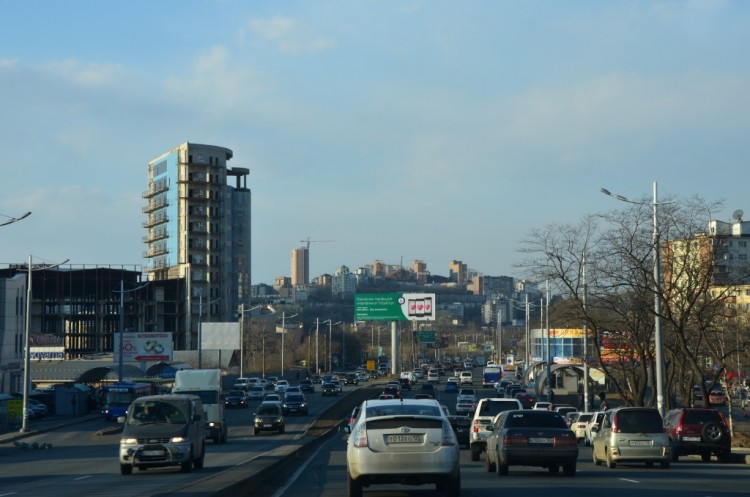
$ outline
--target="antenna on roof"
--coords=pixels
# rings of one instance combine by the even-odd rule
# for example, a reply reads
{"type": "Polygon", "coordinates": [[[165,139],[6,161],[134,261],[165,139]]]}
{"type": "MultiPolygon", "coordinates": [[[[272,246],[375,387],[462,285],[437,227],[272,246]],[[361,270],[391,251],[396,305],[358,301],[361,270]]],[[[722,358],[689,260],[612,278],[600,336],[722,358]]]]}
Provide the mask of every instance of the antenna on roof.
{"type": "Polygon", "coordinates": [[[744,214],[744,212],[740,209],[738,209],[734,211],[732,215],[733,219],[734,219],[739,222],[742,222],[742,217],[744,214]]]}

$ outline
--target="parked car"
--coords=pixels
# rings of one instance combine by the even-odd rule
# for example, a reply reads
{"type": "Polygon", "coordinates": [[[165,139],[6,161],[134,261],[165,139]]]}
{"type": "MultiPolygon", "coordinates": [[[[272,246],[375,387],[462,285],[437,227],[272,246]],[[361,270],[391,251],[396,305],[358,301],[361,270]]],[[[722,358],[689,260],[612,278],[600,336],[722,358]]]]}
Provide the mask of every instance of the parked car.
{"type": "Polygon", "coordinates": [[[285,415],[295,414],[308,415],[308,404],[306,399],[302,393],[288,393],[284,398],[282,402],[282,410],[285,415]]]}
{"type": "Polygon", "coordinates": [[[713,454],[720,462],[725,463],[731,461],[731,433],[724,417],[718,410],[707,408],[679,408],[669,411],[664,418],[664,428],[671,444],[672,456],[672,461],[678,461],[680,456],[695,454],[700,456],[704,462],[708,462],[713,454]]]}
{"type": "Polygon", "coordinates": [[[275,431],[282,435],[285,430],[285,421],[281,405],[274,403],[269,403],[263,402],[254,413],[253,431],[252,434],[256,435],[262,431],[275,431]]]}
{"type": "Polygon", "coordinates": [[[575,476],[578,451],[576,437],[559,414],[551,411],[533,410],[504,411],[495,417],[491,433],[486,442],[486,468],[488,472],[494,471],[499,475],[507,475],[510,466],[533,466],[547,468],[550,474],[556,474],[562,466],[564,476],[575,476]]]}
{"type": "Polygon", "coordinates": [[[593,417],[595,413],[589,412],[588,413],[582,412],[577,412],[571,422],[570,427],[576,436],[577,441],[581,442],[585,441],[586,435],[586,428],[589,422],[593,417]]]}
{"type": "Polygon", "coordinates": [[[709,394],[709,403],[708,401],[709,406],[723,406],[727,404],[727,397],[724,391],[720,389],[712,389],[709,394]]]}
{"type": "Polygon", "coordinates": [[[235,407],[242,408],[247,407],[247,396],[245,390],[231,390],[226,394],[224,401],[225,408],[231,408],[235,407]]]}
{"type": "Polygon", "coordinates": [[[458,440],[448,418],[444,415],[438,402],[434,400],[394,399],[390,400],[367,400],[363,402],[357,419],[350,430],[349,425],[343,426],[344,432],[350,432],[347,443],[347,466],[348,496],[353,497],[362,497],[363,487],[378,484],[435,484],[446,491],[447,497],[459,497],[461,488],[460,459],[458,440]]]}
{"type": "Polygon", "coordinates": [[[598,430],[594,430],[595,435],[592,441],[592,458],[595,465],[600,465],[606,461],[607,467],[613,469],[619,463],[643,462],[650,466],[657,462],[665,469],[670,467],[671,457],[671,445],[658,410],[654,408],[630,407],[622,407],[606,411],[605,415],[598,430]]]}
{"type": "Polygon", "coordinates": [[[472,420],[472,429],[470,438],[471,460],[478,461],[481,453],[486,447],[486,441],[491,431],[494,418],[501,412],[522,409],[520,402],[516,399],[482,398],[477,404],[472,420]]]}

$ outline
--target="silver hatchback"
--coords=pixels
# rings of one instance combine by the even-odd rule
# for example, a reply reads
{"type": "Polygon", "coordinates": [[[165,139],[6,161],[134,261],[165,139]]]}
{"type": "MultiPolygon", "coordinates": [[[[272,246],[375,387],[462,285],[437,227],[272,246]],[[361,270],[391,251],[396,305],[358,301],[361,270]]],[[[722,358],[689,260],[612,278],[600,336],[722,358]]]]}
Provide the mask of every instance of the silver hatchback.
{"type": "Polygon", "coordinates": [[[665,469],[670,467],[671,455],[670,442],[664,430],[662,418],[657,410],[652,408],[625,407],[606,411],[599,428],[594,430],[592,443],[592,457],[594,464],[598,465],[606,461],[607,467],[614,469],[617,463],[624,463],[643,462],[648,466],[652,466],[654,462],[658,462],[665,469]]]}
{"type": "Polygon", "coordinates": [[[460,458],[458,441],[451,425],[438,402],[432,399],[390,399],[386,400],[368,400],[363,402],[355,422],[343,427],[345,432],[350,433],[347,444],[348,497],[361,497],[363,487],[375,484],[435,484],[438,491],[444,491],[448,497],[460,497],[460,458]]]}

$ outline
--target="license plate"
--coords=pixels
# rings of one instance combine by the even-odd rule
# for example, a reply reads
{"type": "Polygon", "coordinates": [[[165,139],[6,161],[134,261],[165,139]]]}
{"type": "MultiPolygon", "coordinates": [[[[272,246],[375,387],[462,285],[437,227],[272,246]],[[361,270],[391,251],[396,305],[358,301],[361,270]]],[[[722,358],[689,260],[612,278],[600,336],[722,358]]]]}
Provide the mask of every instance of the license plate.
{"type": "Polygon", "coordinates": [[[551,444],[554,440],[550,438],[530,437],[528,441],[530,445],[531,444],[551,444]]]}
{"type": "Polygon", "coordinates": [[[388,435],[386,438],[386,442],[389,444],[414,443],[422,443],[423,439],[423,435],[419,434],[411,434],[407,435],[388,435]]]}
{"type": "Polygon", "coordinates": [[[143,456],[161,456],[165,453],[161,450],[145,450],[141,452],[143,456]]]}
{"type": "Polygon", "coordinates": [[[273,425],[269,423],[267,423],[262,426],[266,427],[272,427],[273,425]]]}
{"type": "Polygon", "coordinates": [[[630,447],[631,446],[652,446],[654,442],[650,441],[637,440],[633,440],[629,442],[630,447]]]}
{"type": "Polygon", "coordinates": [[[702,439],[699,437],[695,437],[689,436],[691,437],[685,436],[687,437],[683,437],[683,441],[694,442],[698,442],[702,439]]]}

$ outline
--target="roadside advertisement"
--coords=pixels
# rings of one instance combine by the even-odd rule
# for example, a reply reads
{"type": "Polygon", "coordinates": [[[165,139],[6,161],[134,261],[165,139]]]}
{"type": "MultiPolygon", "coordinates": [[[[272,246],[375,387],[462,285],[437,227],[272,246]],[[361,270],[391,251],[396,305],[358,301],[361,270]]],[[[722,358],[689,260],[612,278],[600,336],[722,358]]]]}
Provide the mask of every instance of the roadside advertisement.
{"type": "Polygon", "coordinates": [[[172,341],[172,332],[157,333],[115,333],[113,351],[115,357],[119,357],[120,345],[120,338],[122,334],[123,352],[123,361],[127,362],[150,361],[171,361],[173,352],[172,341]]]}
{"type": "Polygon", "coordinates": [[[435,294],[419,293],[384,293],[382,294],[355,294],[355,321],[435,321],[435,294]]]}

